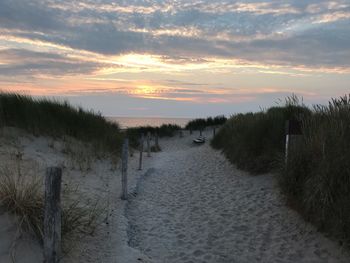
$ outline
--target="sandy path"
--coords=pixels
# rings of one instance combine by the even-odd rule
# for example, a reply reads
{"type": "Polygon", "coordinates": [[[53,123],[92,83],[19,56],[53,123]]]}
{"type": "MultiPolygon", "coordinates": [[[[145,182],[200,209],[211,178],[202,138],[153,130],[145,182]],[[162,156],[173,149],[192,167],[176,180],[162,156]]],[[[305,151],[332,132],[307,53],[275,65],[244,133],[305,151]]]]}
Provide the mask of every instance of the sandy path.
{"type": "Polygon", "coordinates": [[[143,179],[139,182],[138,195],[129,202],[126,211],[130,226],[129,231],[130,245],[150,257],[156,262],[343,262],[349,262],[349,256],[334,242],[329,240],[300,218],[298,214],[285,206],[282,198],[279,193],[273,176],[265,175],[256,177],[248,175],[232,167],[221,154],[211,149],[208,144],[197,147],[191,146],[191,137],[186,137],[181,140],[177,138],[162,142],[163,152],[154,157],[152,163],[153,168],[148,170],[143,179]]]}

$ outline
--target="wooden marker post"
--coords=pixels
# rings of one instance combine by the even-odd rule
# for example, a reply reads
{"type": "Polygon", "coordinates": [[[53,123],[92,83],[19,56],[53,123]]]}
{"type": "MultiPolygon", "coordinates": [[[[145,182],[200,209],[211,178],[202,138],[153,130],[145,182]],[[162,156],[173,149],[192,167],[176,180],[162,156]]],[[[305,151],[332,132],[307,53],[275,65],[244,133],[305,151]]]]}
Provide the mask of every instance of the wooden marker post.
{"type": "Polygon", "coordinates": [[[139,169],[137,170],[142,170],[142,161],[143,157],[144,143],[144,135],[142,132],[140,140],[140,152],[139,165],[139,169]]]}
{"type": "Polygon", "coordinates": [[[155,146],[158,151],[160,149],[159,144],[159,137],[157,132],[156,131],[155,138],[155,146]]]}
{"type": "Polygon", "coordinates": [[[285,150],[285,163],[287,166],[288,162],[289,157],[290,159],[290,154],[295,146],[298,142],[302,134],[301,125],[300,121],[293,120],[290,120],[286,121],[286,131],[285,150]]]}
{"type": "Polygon", "coordinates": [[[45,186],[44,225],[44,236],[43,240],[44,246],[44,263],[55,263],[59,262],[61,255],[61,212],[60,195],[61,191],[62,169],[57,167],[51,167],[46,170],[45,186]]]}
{"type": "Polygon", "coordinates": [[[122,149],[122,194],[121,199],[123,200],[127,200],[127,175],[128,157],[128,138],[125,138],[124,141],[122,149]]]}
{"type": "Polygon", "coordinates": [[[150,145],[150,139],[151,135],[149,131],[147,134],[147,157],[151,157],[151,155],[150,150],[151,152],[150,145]]]}

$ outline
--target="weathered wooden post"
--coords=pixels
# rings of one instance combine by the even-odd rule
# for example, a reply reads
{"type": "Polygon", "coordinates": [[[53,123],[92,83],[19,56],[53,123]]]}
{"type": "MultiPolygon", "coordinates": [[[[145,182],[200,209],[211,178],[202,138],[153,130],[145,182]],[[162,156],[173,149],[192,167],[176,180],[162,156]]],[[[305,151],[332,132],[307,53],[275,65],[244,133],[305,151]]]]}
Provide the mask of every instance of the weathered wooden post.
{"type": "Polygon", "coordinates": [[[150,150],[151,152],[150,145],[150,139],[151,135],[149,131],[147,134],[147,157],[151,157],[151,155],[150,150]]]}
{"type": "Polygon", "coordinates": [[[181,129],[179,132],[179,137],[182,138],[183,138],[183,131],[181,129]]]}
{"type": "Polygon", "coordinates": [[[202,128],[200,128],[200,136],[202,136],[202,128]]]}
{"type": "Polygon", "coordinates": [[[60,195],[61,191],[62,169],[57,167],[51,167],[46,170],[45,186],[44,225],[44,236],[43,240],[44,246],[44,263],[55,263],[59,262],[61,255],[61,212],[60,195]]]}
{"type": "Polygon", "coordinates": [[[137,170],[142,170],[142,161],[143,157],[144,143],[144,135],[142,132],[140,140],[140,152],[139,165],[139,169],[137,170]]]}
{"type": "Polygon", "coordinates": [[[128,138],[125,138],[123,143],[122,152],[122,194],[121,199],[123,200],[127,200],[127,179],[128,153],[128,138]]]}
{"type": "Polygon", "coordinates": [[[215,137],[216,133],[216,127],[214,127],[213,130],[213,137],[215,137]]]}
{"type": "Polygon", "coordinates": [[[300,121],[292,120],[287,120],[286,123],[286,131],[285,150],[285,163],[287,166],[288,162],[289,157],[290,159],[290,154],[295,147],[299,140],[302,134],[301,125],[300,121]]]}
{"type": "Polygon", "coordinates": [[[156,131],[155,138],[155,146],[156,150],[159,150],[160,149],[159,144],[159,137],[157,132],[156,131]]]}

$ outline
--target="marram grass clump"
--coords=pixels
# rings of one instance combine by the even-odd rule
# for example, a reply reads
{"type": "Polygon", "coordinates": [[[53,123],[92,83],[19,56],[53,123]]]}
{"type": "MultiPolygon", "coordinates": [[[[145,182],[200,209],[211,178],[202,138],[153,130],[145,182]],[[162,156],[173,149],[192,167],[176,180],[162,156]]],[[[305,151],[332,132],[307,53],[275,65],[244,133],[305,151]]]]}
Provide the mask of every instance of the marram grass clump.
{"type": "Polygon", "coordinates": [[[306,219],[312,222],[322,230],[326,231],[338,237],[350,241],[350,96],[345,96],[339,99],[334,99],[326,106],[315,106],[312,115],[302,120],[302,128],[303,134],[301,142],[297,144],[294,150],[290,155],[288,165],[282,172],[280,178],[280,182],[283,192],[287,195],[289,202],[301,212],[306,219]]]}
{"type": "MultiPolygon", "coordinates": [[[[7,165],[0,168],[0,207],[6,212],[14,216],[18,227],[19,238],[21,233],[24,232],[34,235],[41,243],[43,239],[44,203],[44,198],[43,177],[39,175],[39,171],[35,166],[29,169],[25,169],[18,163],[10,165],[7,165]],[[24,170],[33,172],[31,174],[23,172],[24,170]]],[[[100,223],[104,209],[99,200],[91,201],[84,198],[79,193],[78,189],[65,186],[62,192],[62,232],[63,240],[71,240],[75,234],[92,234],[96,228],[100,223]]]]}
{"type": "Polygon", "coordinates": [[[279,167],[279,160],[283,154],[285,143],[285,126],[286,120],[295,119],[301,119],[311,114],[311,111],[300,103],[295,97],[286,100],[286,106],[274,107],[255,113],[238,114],[234,115],[222,126],[213,139],[211,143],[214,148],[222,150],[230,161],[237,165],[238,168],[246,170],[256,174],[269,172],[279,167]]]}
{"type": "Polygon", "coordinates": [[[119,154],[121,147],[122,136],[118,124],[109,122],[100,114],[74,107],[67,102],[62,102],[46,99],[36,99],[32,97],[16,94],[4,93],[0,93],[0,127],[8,126],[20,128],[35,135],[45,135],[57,138],[62,138],[71,137],[81,141],[91,143],[97,152],[110,152],[114,154],[119,154]]]}

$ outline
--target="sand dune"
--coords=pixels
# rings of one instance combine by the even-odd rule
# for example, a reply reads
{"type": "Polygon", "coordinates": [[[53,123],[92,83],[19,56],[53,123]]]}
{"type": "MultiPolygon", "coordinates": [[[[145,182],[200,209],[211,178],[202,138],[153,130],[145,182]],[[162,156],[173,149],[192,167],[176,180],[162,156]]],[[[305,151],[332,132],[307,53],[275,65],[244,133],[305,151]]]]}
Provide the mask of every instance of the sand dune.
{"type": "MultiPolygon", "coordinates": [[[[212,149],[208,144],[197,146],[192,144],[193,136],[184,137],[159,140],[163,151],[158,153],[152,153],[152,158],[144,157],[144,170],[138,171],[138,153],[129,159],[129,201],[120,200],[121,190],[120,166],[115,170],[110,160],[90,160],[90,169],[80,169],[78,164],[64,153],[63,141],[56,141],[49,138],[37,137],[21,134],[14,139],[8,138],[2,141],[0,154],[3,161],[19,151],[23,153],[22,162],[29,167],[34,163],[38,166],[39,173],[43,176],[46,165],[65,165],[63,184],[78,185],[85,198],[100,198],[106,205],[106,211],[102,213],[103,221],[92,236],[76,236],[69,245],[70,249],[61,262],[101,262],[105,263],[160,262],[349,262],[349,255],[337,243],[327,238],[304,220],[294,211],[286,207],[283,198],[280,194],[273,175],[252,176],[236,169],[218,152],[212,149]]],[[[2,212],[0,216],[0,262],[10,262],[13,251],[12,243],[16,230],[12,217],[2,212]]],[[[23,236],[17,242],[15,253],[17,262],[41,262],[41,248],[34,240],[23,236]]]]}

